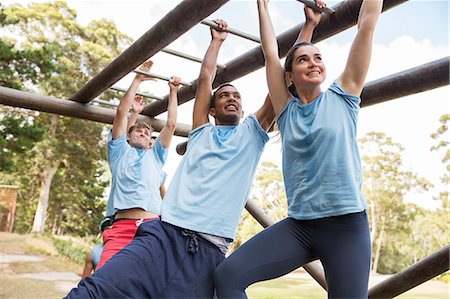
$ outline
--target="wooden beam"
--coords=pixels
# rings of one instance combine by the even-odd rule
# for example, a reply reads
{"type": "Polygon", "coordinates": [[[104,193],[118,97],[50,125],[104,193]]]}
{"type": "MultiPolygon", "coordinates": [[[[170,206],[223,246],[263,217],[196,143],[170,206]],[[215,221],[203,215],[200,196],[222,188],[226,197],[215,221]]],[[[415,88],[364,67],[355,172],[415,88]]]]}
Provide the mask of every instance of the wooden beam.
{"type": "MultiPolygon", "coordinates": [[[[55,98],[17,90],[0,86],[0,104],[56,114],[84,119],[108,124],[112,124],[116,112],[115,109],[104,108],[91,105],[82,104],[68,100],[59,99],[55,98]]],[[[140,115],[137,121],[146,121],[151,124],[154,129],[159,132],[165,124],[165,120],[162,120],[140,115]]],[[[177,128],[175,134],[179,136],[186,137],[191,129],[191,125],[181,124],[177,124],[177,128]]]]}
{"type": "Polygon", "coordinates": [[[207,0],[184,0],[171,11],[167,14],[138,40],[134,43],[77,92],[71,96],[71,100],[82,103],[87,103],[92,100],[133,70],[179,37],[223,5],[229,0],[217,0],[213,1],[207,0]]]}
{"type": "MultiPolygon", "coordinates": [[[[329,37],[339,33],[355,25],[356,24],[362,0],[350,0],[341,2],[333,7],[335,13],[322,16],[321,21],[314,31],[312,41],[316,43],[329,37]]],[[[264,66],[264,58],[261,46],[257,47],[226,63],[226,69],[218,69],[213,84],[213,89],[225,82],[230,82],[248,74],[264,66]]],[[[297,38],[298,33],[304,24],[300,24],[277,36],[280,52],[280,57],[284,57],[297,38]]],[[[163,101],[154,102],[144,108],[143,114],[153,117],[167,111],[168,95],[166,95],[163,101]]],[[[197,79],[191,82],[192,86],[180,88],[178,92],[178,103],[182,104],[194,98],[197,85],[197,79]]],[[[407,1],[408,0],[385,0],[383,6],[383,11],[385,11],[407,1]]]]}
{"type": "Polygon", "coordinates": [[[396,274],[379,283],[371,288],[370,287],[368,298],[393,298],[445,272],[449,270],[449,265],[450,245],[447,245],[429,256],[421,260],[403,271],[396,274]]]}
{"type": "Polygon", "coordinates": [[[448,85],[450,81],[449,75],[450,61],[450,57],[445,57],[395,74],[376,80],[370,82],[365,85],[361,95],[361,108],[390,100],[410,95],[448,85]]]}

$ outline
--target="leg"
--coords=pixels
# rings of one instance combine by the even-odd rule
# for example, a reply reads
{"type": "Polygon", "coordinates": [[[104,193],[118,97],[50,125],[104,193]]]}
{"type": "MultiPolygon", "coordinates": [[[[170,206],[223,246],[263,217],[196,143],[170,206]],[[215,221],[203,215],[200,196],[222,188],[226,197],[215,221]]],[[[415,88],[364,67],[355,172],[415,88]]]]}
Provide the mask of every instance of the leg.
{"type": "Polygon", "coordinates": [[[215,272],[215,281],[218,298],[246,298],[245,289],[251,284],[255,282],[271,279],[284,275],[301,266],[315,259],[315,257],[309,252],[310,231],[306,228],[298,221],[293,219],[287,218],[275,224],[261,232],[245,243],[229,257],[219,265],[215,272]]]}
{"type": "Polygon", "coordinates": [[[330,217],[332,223],[328,223],[324,229],[317,233],[318,239],[322,239],[317,246],[320,258],[324,266],[326,272],[329,298],[367,298],[368,294],[368,281],[370,269],[371,251],[370,237],[367,217],[364,211],[360,213],[352,214],[334,217],[330,217]]]}
{"type": "Polygon", "coordinates": [[[99,262],[96,269],[97,271],[113,256],[132,241],[137,229],[137,227],[133,220],[121,220],[123,221],[118,221],[112,224],[110,228],[104,231],[102,235],[104,247],[101,254],[99,262]]]}
{"type": "Polygon", "coordinates": [[[166,272],[164,261],[165,251],[171,251],[169,237],[162,226],[160,221],[151,221],[142,224],[139,228],[133,241],[110,259],[102,268],[97,271],[91,276],[84,279],[80,282],[77,288],[71,290],[66,298],[137,298],[158,297],[154,294],[158,294],[164,286],[163,277],[159,274],[166,272]]]}

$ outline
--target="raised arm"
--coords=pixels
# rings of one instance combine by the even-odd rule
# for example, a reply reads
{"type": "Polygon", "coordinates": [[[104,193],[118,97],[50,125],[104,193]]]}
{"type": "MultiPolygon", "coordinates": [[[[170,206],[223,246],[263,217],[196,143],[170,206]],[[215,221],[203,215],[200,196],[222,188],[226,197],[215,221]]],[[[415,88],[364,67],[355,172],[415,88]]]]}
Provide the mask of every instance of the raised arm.
{"type": "Polygon", "coordinates": [[[266,75],[270,98],[276,117],[285,105],[290,96],[285,80],[284,71],[280,61],[280,58],[278,54],[278,46],[275,33],[271,22],[268,10],[268,0],[258,0],[257,2],[259,18],[259,24],[262,49],[264,54],[266,75]]]}
{"type": "MultiPolygon", "coordinates": [[[[112,136],[114,140],[126,132],[127,128],[127,118],[129,110],[133,103],[134,98],[141,82],[147,80],[153,80],[153,78],[143,75],[137,74],[133,80],[129,88],[121,100],[119,105],[116,111],[116,114],[113,123],[112,132],[112,136]]],[[[149,71],[153,63],[153,62],[149,60],[142,65],[140,69],[144,71],[149,71]]]]}
{"type": "Polygon", "coordinates": [[[265,100],[263,104],[254,114],[255,116],[258,120],[262,128],[266,131],[268,131],[273,122],[275,118],[275,114],[272,105],[270,97],[270,95],[267,95],[265,100]]]}
{"type": "Polygon", "coordinates": [[[161,131],[157,139],[164,148],[169,148],[171,140],[176,128],[177,112],[178,101],[177,96],[177,92],[179,87],[180,81],[179,77],[172,76],[168,83],[170,90],[167,111],[168,111],[166,124],[161,131]]]}
{"type": "Polygon", "coordinates": [[[221,30],[217,30],[211,27],[211,42],[206,52],[201,66],[195,98],[193,113],[193,122],[192,129],[194,129],[208,122],[209,122],[210,101],[212,89],[212,83],[214,79],[216,71],[218,52],[223,42],[227,37],[228,33],[225,30],[227,26],[226,22],[222,20],[215,20],[221,30]]]}
{"type": "Polygon", "coordinates": [[[373,35],[378,18],[381,13],[383,2],[382,0],[364,0],[361,6],[358,19],[358,30],[355,38],[352,44],[344,72],[340,76],[337,81],[340,86],[346,93],[358,96],[361,94],[370,63],[372,49],[373,35]]]}
{"type": "MultiPolygon", "coordinates": [[[[291,96],[288,89],[285,76],[285,72],[281,64],[278,52],[278,45],[276,37],[270,18],[268,10],[268,0],[257,0],[259,17],[260,32],[262,47],[265,59],[266,75],[271,102],[276,116],[281,112],[287,101],[291,96]]],[[[306,21],[300,32],[294,45],[300,42],[311,40],[314,28],[316,27],[320,20],[320,13],[316,13],[311,9],[305,6],[306,21]]],[[[326,5],[321,1],[317,2],[318,7],[322,7],[326,5]]]]}
{"type": "Polygon", "coordinates": [[[142,100],[142,96],[137,95],[137,96],[134,97],[134,100],[131,106],[131,112],[129,118],[128,116],[127,129],[127,133],[129,129],[129,128],[135,124],[137,119],[139,115],[143,110],[144,106],[144,104],[142,100]]]}
{"type": "MultiPolygon", "coordinates": [[[[305,5],[304,6],[304,11],[305,17],[306,19],[304,24],[303,27],[298,35],[294,45],[298,44],[302,42],[311,42],[313,33],[315,28],[319,23],[321,18],[322,13],[320,12],[321,11],[315,10],[305,5]]],[[[317,7],[322,9],[326,7],[326,5],[323,1],[319,0],[315,0],[316,4],[317,7]]]]}

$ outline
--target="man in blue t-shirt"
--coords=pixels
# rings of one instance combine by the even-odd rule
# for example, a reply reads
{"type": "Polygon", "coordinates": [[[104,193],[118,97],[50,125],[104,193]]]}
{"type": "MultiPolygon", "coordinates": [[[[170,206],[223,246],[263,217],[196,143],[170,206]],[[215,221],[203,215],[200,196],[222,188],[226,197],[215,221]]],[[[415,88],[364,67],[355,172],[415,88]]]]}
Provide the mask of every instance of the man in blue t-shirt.
{"type": "Polygon", "coordinates": [[[193,113],[193,128],[188,137],[188,146],[185,155],[180,163],[164,198],[161,211],[161,221],[152,221],[141,224],[132,242],[127,246],[91,277],[81,282],[78,288],[71,291],[69,298],[81,298],[89,296],[115,298],[212,298],[214,294],[213,274],[216,267],[225,257],[225,253],[233,239],[241,213],[245,205],[252,180],[262,151],[269,138],[266,132],[273,121],[274,114],[269,97],[255,114],[249,116],[240,124],[243,114],[241,96],[235,87],[230,84],[223,84],[212,94],[212,83],[215,76],[218,52],[227,35],[226,29],[227,25],[223,20],[215,20],[220,29],[211,29],[212,39],[204,58],[199,75],[193,113]],[[209,122],[209,114],[215,119],[215,126],[209,122]]]}
{"type": "MultiPolygon", "coordinates": [[[[125,246],[130,243],[140,223],[152,220],[159,219],[161,203],[164,192],[164,184],[165,174],[162,169],[167,157],[167,151],[174,133],[176,124],[177,92],[180,79],[173,76],[169,82],[170,89],[167,120],[157,139],[152,143],[152,129],[150,125],[143,122],[134,124],[138,115],[143,109],[142,97],[136,96],[136,92],[141,82],[152,78],[138,73],[120,103],[115,116],[112,129],[108,137],[107,146],[107,157],[112,175],[111,189],[105,216],[115,218],[110,228],[102,233],[104,247],[96,270],[101,268],[108,260],[125,246]],[[127,125],[127,116],[131,106],[132,111],[127,125]]],[[[148,72],[153,64],[150,60],[141,65],[141,71],[148,72]]]]}

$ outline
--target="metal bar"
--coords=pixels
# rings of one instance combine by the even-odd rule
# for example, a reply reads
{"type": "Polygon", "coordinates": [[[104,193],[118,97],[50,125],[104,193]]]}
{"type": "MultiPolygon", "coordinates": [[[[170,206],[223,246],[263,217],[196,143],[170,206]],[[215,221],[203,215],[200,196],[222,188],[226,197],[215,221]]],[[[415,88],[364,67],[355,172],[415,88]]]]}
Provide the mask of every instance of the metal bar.
{"type": "Polygon", "coordinates": [[[447,245],[429,256],[421,260],[403,271],[392,276],[381,282],[369,289],[369,298],[393,298],[449,270],[449,263],[450,245],[447,245]]]}
{"type": "MultiPolygon", "coordinates": [[[[142,71],[138,69],[137,69],[133,71],[135,73],[144,75],[159,79],[167,81],[167,82],[170,81],[171,78],[164,76],[149,72],[142,71]]],[[[187,86],[191,86],[191,83],[182,81],[180,81],[180,84],[183,85],[187,86]]]]}
{"type": "MultiPolygon", "coordinates": [[[[149,94],[140,92],[136,92],[136,95],[139,95],[148,98],[150,98],[158,100],[163,100],[164,98],[157,96],[153,94],[149,94]]],[[[121,92],[125,93],[127,90],[127,89],[115,86],[111,86],[110,89],[112,89],[121,92]]]]}
{"type": "Polygon", "coordinates": [[[365,84],[364,88],[361,95],[361,108],[390,100],[448,85],[450,81],[449,75],[450,61],[450,57],[445,57],[414,68],[409,69],[365,84]]]}
{"type": "MultiPolygon", "coordinates": [[[[28,109],[50,113],[79,118],[108,124],[112,124],[116,113],[115,109],[100,107],[78,103],[73,101],[60,99],[17,90],[0,86],[0,104],[28,109]]],[[[165,125],[166,121],[145,116],[140,115],[137,121],[146,121],[151,124],[154,129],[159,132],[165,125]]],[[[191,126],[186,124],[177,124],[175,135],[185,137],[187,137],[190,130],[191,130],[191,126]]]]}
{"type": "MultiPolygon", "coordinates": [[[[265,228],[270,226],[275,223],[271,218],[264,213],[252,200],[248,200],[245,207],[250,214],[265,228]]],[[[326,291],[327,289],[326,280],[323,267],[319,263],[315,262],[311,262],[302,266],[326,291]]]]}
{"type": "Polygon", "coordinates": [[[336,11],[334,9],[327,7],[326,7],[322,9],[317,7],[315,1],[309,0],[296,0],[300,2],[301,2],[307,6],[315,10],[322,12],[323,13],[332,14],[336,11]]]}
{"type": "Polygon", "coordinates": [[[229,0],[217,0],[213,1],[207,0],[184,0],[171,11],[167,14],[138,40],[134,43],[77,92],[71,96],[71,100],[82,103],[87,103],[99,95],[122,78],[179,37],[223,5],[229,0]]]}
{"type": "MultiPolygon", "coordinates": [[[[356,24],[359,13],[359,10],[362,0],[350,0],[341,2],[334,6],[335,13],[323,15],[319,24],[314,31],[312,41],[316,43],[329,37],[345,30],[356,24]]],[[[253,49],[226,63],[227,67],[224,69],[218,69],[213,84],[213,89],[225,82],[229,82],[246,75],[264,66],[264,57],[262,52],[261,45],[253,49]]],[[[280,52],[280,57],[284,57],[295,41],[299,32],[304,24],[301,24],[292,28],[277,36],[280,52]]],[[[163,101],[153,103],[144,108],[143,114],[150,116],[155,116],[161,114],[167,110],[168,95],[166,95],[163,101]]],[[[193,99],[196,91],[197,84],[197,80],[193,80],[192,86],[180,88],[178,92],[178,103],[181,104],[193,99]]],[[[408,1],[406,0],[384,0],[383,7],[383,12],[395,6],[408,1]]]]}
{"type": "MultiPolygon", "coordinates": [[[[163,52],[167,54],[169,54],[195,62],[201,63],[204,61],[200,58],[196,57],[180,52],[167,48],[165,48],[160,51],[163,52]]],[[[217,67],[220,68],[225,68],[226,66],[227,65],[217,63],[217,67]]]]}
{"type": "MultiPolygon", "coordinates": [[[[261,42],[259,37],[254,36],[244,32],[228,27],[226,31],[229,33],[240,37],[254,42],[259,43],[261,42]]],[[[218,25],[214,22],[206,19],[200,22],[200,23],[216,29],[219,29],[218,25]]]]}

